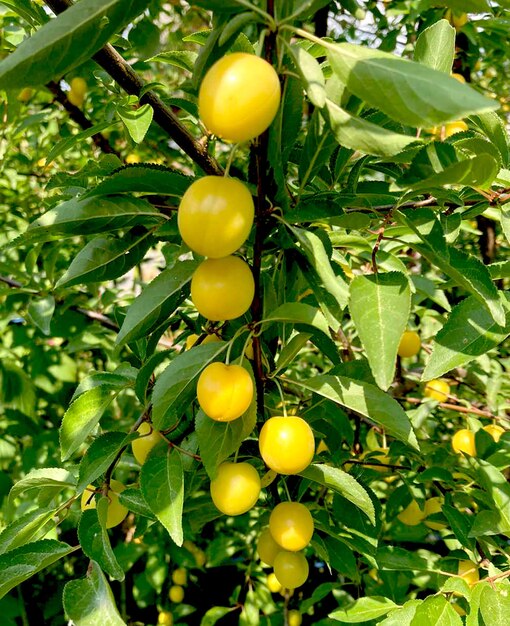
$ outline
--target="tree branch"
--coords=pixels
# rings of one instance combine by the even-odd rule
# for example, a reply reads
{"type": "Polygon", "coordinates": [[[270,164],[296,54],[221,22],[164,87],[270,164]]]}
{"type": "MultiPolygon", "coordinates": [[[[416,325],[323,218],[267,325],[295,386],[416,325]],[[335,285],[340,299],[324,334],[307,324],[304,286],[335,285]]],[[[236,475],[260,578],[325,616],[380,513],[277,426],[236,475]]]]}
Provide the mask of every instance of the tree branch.
{"type": "MultiPolygon", "coordinates": [[[[223,175],[222,169],[215,159],[207,153],[207,148],[197,141],[180,121],[170,108],[166,106],[156,93],[148,90],[139,101],[150,104],[154,112],[154,120],[205,173],[213,175],[223,175]]],[[[107,44],[92,57],[128,94],[139,97],[145,84],[143,80],[111,45],[107,44]]],[[[46,0],[46,4],[50,7],[55,14],[60,14],[73,4],[69,0],[46,0]]]]}

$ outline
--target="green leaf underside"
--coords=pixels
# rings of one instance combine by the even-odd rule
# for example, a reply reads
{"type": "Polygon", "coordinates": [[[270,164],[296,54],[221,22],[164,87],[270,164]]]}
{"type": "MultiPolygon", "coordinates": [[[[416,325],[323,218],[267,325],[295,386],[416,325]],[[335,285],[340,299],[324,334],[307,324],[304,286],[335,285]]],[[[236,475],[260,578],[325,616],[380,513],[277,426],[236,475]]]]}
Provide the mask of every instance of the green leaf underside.
{"type": "Polygon", "coordinates": [[[400,607],[388,598],[381,596],[367,596],[356,601],[351,606],[344,609],[339,609],[330,614],[329,617],[345,623],[363,623],[376,618],[387,614],[390,610],[399,608],[400,607]]]}
{"type": "Polygon", "coordinates": [[[384,427],[387,433],[419,450],[418,443],[409,418],[398,402],[374,385],[362,381],[340,376],[328,375],[321,375],[311,379],[300,381],[288,379],[288,382],[318,394],[356,412],[357,413],[384,427]]]}
{"type": "Polygon", "coordinates": [[[0,64],[0,83],[4,89],[18,89],[29,86],[33,87],[45,84],[54,78],[59,77],[88,59],[104,45],[117,30],[130,22],[145,9],[149,0],[82,0],[62,13],[56,18],[49,21],[24,42],[0,64]]]}
{"type": "Polygon", "coordinates": [[[417,62],[450,75],[455,53],[455,30],[446,19],[441,19],[430,26],[421,32],[416,42],[414,58],[417,62]]]}
{"type": "Polygon", "coordinates": [[[99,565],[92,560],[85,579],[69,581],[64,588],[63,599],[64,608],[67,615],[77,626],[122,626],[127,626],[116,608],[114,597],[106,579],[99,565]]]}
{"type": "Polygon", "coordinates": [[[411,304],[411,293],[408,280],[406,276],[397,272],[383,273],[355,277],[350,284],[350,295],[349,308],[356,330],[365,349],[372,372],[377,383],[383,390],[387,390],[393,381],[394,377],[397,352],[400,340],[408,322],[411,304]]]}
{"type": "Polygon", "coordinates": [[[180,453],[169,446],[164,448],[158,446],[152,450],[142,467],[140,477],[141,490],[144,498],[151,510],[168,532],[170,536],[177,545],[181,546],[183,542],[182,515],[184,498],[184,483],[183,468],[180,453]]]}

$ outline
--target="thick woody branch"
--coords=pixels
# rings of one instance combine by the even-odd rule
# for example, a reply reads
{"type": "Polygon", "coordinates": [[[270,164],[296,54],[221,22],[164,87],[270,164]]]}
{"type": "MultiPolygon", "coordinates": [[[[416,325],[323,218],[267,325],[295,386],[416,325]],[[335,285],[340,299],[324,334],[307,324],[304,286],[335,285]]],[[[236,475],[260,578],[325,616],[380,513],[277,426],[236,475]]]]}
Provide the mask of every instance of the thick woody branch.
{"type": "MultiPolygon", "coordinates": [[[[180,121],[170,108],[166,106],[156,93],[152,91],[147,91],[140,100],[141,103],[148,103],[153,108],[155,121],[204,172],[213,175],[222,175],[222,169],[213,157],[208,154],[206,146],[199,143],[180,121]]],[[[107,44],[92,57],[129,95],[139,96],[146,83],[143,80],[111,45],[107,44]]],[[[73,4],[69,0],[46,0],[46,4],[51,8],[54,13],[60,14],[73,4]]]]}

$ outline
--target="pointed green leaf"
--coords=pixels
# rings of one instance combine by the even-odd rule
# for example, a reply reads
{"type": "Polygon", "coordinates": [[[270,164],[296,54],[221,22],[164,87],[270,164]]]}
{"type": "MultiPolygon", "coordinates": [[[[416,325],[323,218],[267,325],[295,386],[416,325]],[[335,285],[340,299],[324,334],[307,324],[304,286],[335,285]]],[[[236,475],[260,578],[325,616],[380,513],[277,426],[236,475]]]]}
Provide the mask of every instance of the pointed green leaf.
{"type": "Polygon", "coordinates": [[[35,574],[44,569],[58,560],[76,550],[76,549],[65,543],[53,540],[45,540],[43,539],[12,550],[0,556],[0,599],[3,597],[12,589],[35,574]]]}
{"type": "Polygon", "coordinates": [[[504,341],[510,333],[510,312],[507,306],[506,317],[507,321],[504,327],[498,325],[490,314],[474,296],[470,296],[454,307],[442,329],[435,335],[431,353],[422,376],[422,380],[426,381],[438,378],[456,367],[463,365],[487,353],[504,341]]]}
{"type": "Polygon", "coordinates": [[[63,595],[63,603],[66,614],[76,626],[111,626],[126,626],[117,609],[113,594],[104,575],[96,562],[91,561],[86,578],[78,580],[72,580],[65,585],[63,595]]]}
{"type": "Polygon", "coordinates": [[[409,418],[397,401],[374,385],[362,381],[340,376],[328,375],[319,375],[314,378],[300,381],[288,379],[288,382],[318,394],[354,411],[376,423],[384,427],[389,434],[419,450],[418,443],[409,418]]]}
{"type": "MultiPolygon", "coordinates": [[[[3,530],[0,534],[0,554],[14,549],[27,543],[38,539],[48,532],[50,525],[48,524],[54,517],[57,510],[57,506],[53,506],[46,508],[37,508],[16,518],[7,526],[3,530]]],[[[50,527],[55,527],[54,521],[50,527]]]]}
{"type": "Polygon", "coordinates": [[[450,121],[461,119],[471,114],[498,109],[498,104],[481,95],[473,89],[441,72],[415,62],[404,59],[382,51],[353,44],[327,44],[328,57],[334,72],[346,85],[349,91],[371,105],[381,110],[394,120],[415,127],[432,127],[450,121]],[[434,97],[430,98],[432,92],[434,97]]]}
{"type": "Polygon", "coordinates": [[[152,398],[153,408],[152,418],[154,426],[159,430],[164,430],[175,424],[195,396],[197,379],[203,368],[213,361],[218,360],[218,356],[227,348],[226,342],[213,342],[208,344],[196,346],[176,356],[162,373],[158,377],[154,386],[152,398]]]}
{"type": "Polygon", "coordinates": [[[97,509],[90,509],[83,511],[80,520],[78,527],[78,538],[84,554],[98,563],[102,569],[115,579],[121,581],[125,578],[124,573],[119,564],[113,552],[105,525],[108,506],[108,499],[102,495],[97,504],[97,509]],[[103,524],[100,524],[99,515],[103,516],[103,524]]]}
{"type": "Polygon", "coordinates": [[[187,285],[190,281],[198,263],[194,261],[183,261],[172,267],[166,269],[157,276],[142,292],[134,301],[129,308],[116,340],[117,344],[121,346],[129,342],[145,336],[154,330],[162,321],[170,316],[178,305],[185,297],[188,289],[187,285]]]}
{"type": "Polygon", "coordinates": [[[278,321],[279,322],[286,322],[296,324],[304,324],[312,326],[321,331],[329,337],[330,335],[327,323],[322,313],[316,308],[306,304],[305,303],[286,303],[280,306],[266,316],[264,322],[278,321]]]}
{"type": "Polygon", "coordinates": [[[437,596],[430,596],[425,599],[421,605],[417,607],[413,622],[417,625],[423,624],[432,625],[432,624],[444,626],[463,626],[463,621],[446,597],[441,595],[437,596]]]}
{"type": "Polygon", "coordinates": [[[375,525],[375,512],[374,507],[369,495],[365,489],[353,476],[342,470],[328,465],[320,464],[313,464],[299,474],[305,478],[311,480],[329,488],[338,493],[351,502],[366,514],[370,521],[375,525]]]}
{"type": "Polygon", "coordinates": [[[130,165],[117,170],[91,190],[87,192],[86,196],[106,195],[136,192],[141,192],[172,196],[179,198],[183,195],[194,179],[169,168],[159,165],[146,163],[130,165]]]}
{"type": "Polygon", "coordinates": [[[480,597],[480,610],[485,624],[492,626],[507,626],[510,614],[510,586],[506,583],[497,583],[493,586],[486,585],[483,590],[480,597]]]}
{"type": "Polygon", "coordinates": [[[102,386],[88,390],[80,395],[70,406],[64,415],[60,430],[60,434],[61,456],[63,461],[67,460],[80,446],[92,432],[97,425],[107,407],[109,406],[114,397],[110,390],[102,386]]]}
{"type": "Polygon", "coordinates": [[[410,312],[411,300],[411,293],[407,277],[403,274],[395,272],[384,274],[363,275],[355,277],[350,284],[350,296],[349,307],[354,325],[366,352],[372,372],[377,383],[383,390],[387,390],[393,381],[398,347],[401,337],[407,326],[410,312]]]}
{"type": "Polygon", "coordinates": [[[30,490],[34,490],[40,491],[46,489],[53,490],[55,495],[67,487],[74,487],[76,483],[75,477],[69,472],[62,468],[39,468],[32,470],[12,487],[9,496],[11,504],[20,494],[30,490]]]}
{"type": "Polygon", "coordinates": [[[104,473],[115,458],[120,449],[136,438],[137,434],[132,434],[128,435],[123,432],[108,432],[101,435],[91,443],[80,463],[79,468],[79,479],[76,487],[77,493],[81,493],[89,484],[93,483],[104,473]]]}
{"type": "Polygon", "coordinates": [[[359,599],[345,609],[339,609],[330,614],[329,618],[337,620],[346,623],[362,623],[386,615],[390,610],[400,608],[400,607],[388,598],[380,596],[368,596],[359,599]]]}
{"type": "Polygon", "coordinates": [[[17,89],[29,86],[39,86],[59,77],[88,59],[104,45],[117,30],[131,22],[133,18],[140,14],[148,4],[148,0],[82,0],[48,22],[22,44],[0,64],[0,83],[3,89],[17,89]]]}
{"type": "Polygon", "coordinates": [[[166,529],[175,543],[180,547],[183,542],[182,516],[184,497],[184,481],[182,461],[179,452],[168,446],[166,448],[158,446],[151,451],[141,470],[140,481],[142,494],[150,509],[166,529]]]}
{"type": "Polygon", "coordinates": [[[153,109],[149,104],[145,104],[135,109],[124,107],[119,107],[117,111],[128,131],[131,137],[135,143],[141,143],[148,131],[153,118],[153,109]]]}
{"type": "Polygon", "coordinates": [[[414,58],[417,62],[450,75],[455,53],[455,39],[456,31],[446,19],[442,19],[421,32],[416,42],[414,58]]]}
{"type": "Polygon", "coordinates": [[[311,103],[318,108],[322,108],[326,101],[325,79],[322,70],[318,61],[302,47],[298,45],[289,46],[285,40],[282,40],[286,49],[290,54],[301,78],[306,92],[311,103]]]}
{"type": "Polygon", "coordinates": [[[468,462],[475,471],[476,484],[486,492],[494,504],[493,512],[498,523],[498,527],[508,536],[510,536],[510,486],[505,476],[499,470],[483,459],[478,459],[474,457],[469,457],[468,462]]]}
{"type": "Polygon", "coordinates": [[[32,299],[29,304],[27,310],[27,317],[35,326],[39,328],[44,335],[49,335],[51,323],[55,308],[55,299],[51,294],[45,297],[32,299]]]}

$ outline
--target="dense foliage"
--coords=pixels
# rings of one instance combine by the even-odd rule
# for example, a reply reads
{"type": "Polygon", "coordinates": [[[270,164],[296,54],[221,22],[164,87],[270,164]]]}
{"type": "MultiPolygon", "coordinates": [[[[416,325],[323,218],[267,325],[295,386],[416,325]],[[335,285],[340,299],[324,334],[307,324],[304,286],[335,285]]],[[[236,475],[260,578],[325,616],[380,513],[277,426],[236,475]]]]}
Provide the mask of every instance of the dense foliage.
{"type": "Polygon", "coordinates": [[[73,622],[78,626],[136,624],[364,624],[506,626],[510,612],[509,368],[510,300],[506,289],[510,275],[510,179],[508,30],[510,2],[483,0],[335,0],[78,0],[0,0],[0,311],[0,608],[3,626],[73,622]],[[248,55],[260,56],[275,68],[251,63],[241,73],[242,95],[259,86],[257,99],[240,111],[232,101],[213,108],[226,91],[210,69],[220,59],[229,66],[248,55]],[[201,204],[196,182],[210,190],[224,174],[243,182],[227,188],[231,203],[215,223],[201,204]],[[245,222],[231,239],[226,220],[237,210],[245,222]],[[293,519],[301,534],[289,539],[284,532],[293,519]],[[219,378],[225,396],[213,396],[219,378]],[[219,279],[235,274],[229,289],[219,279]]]}

